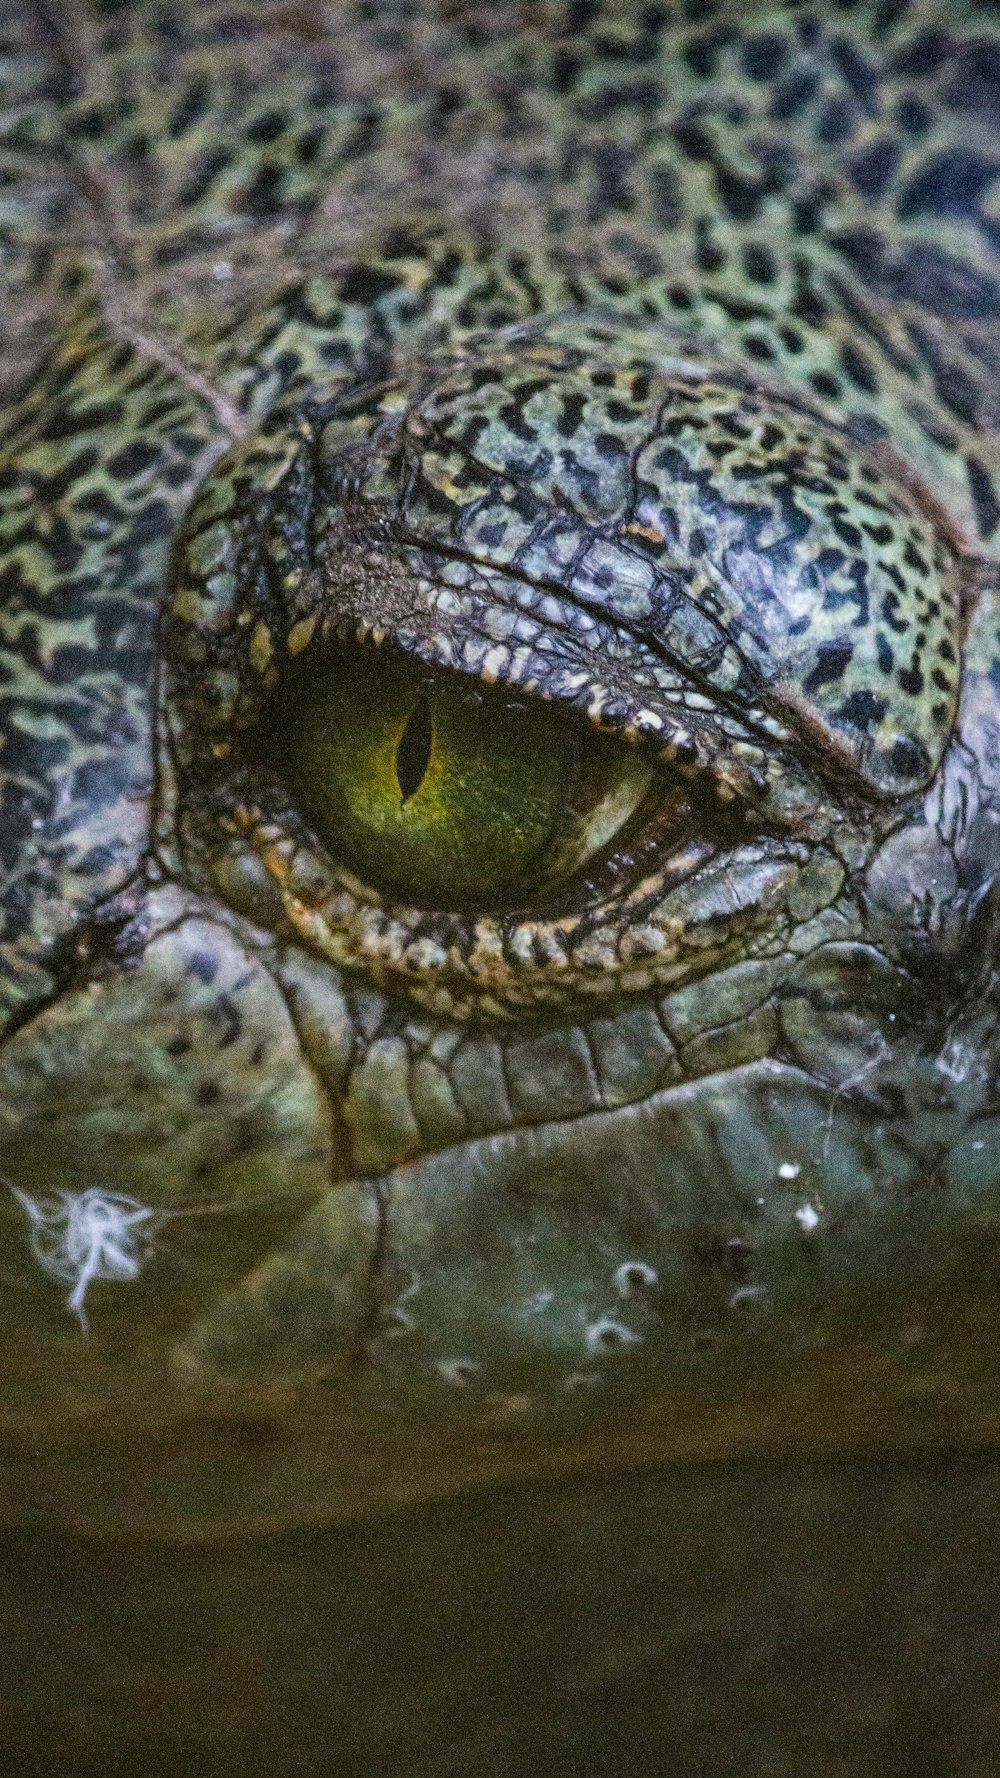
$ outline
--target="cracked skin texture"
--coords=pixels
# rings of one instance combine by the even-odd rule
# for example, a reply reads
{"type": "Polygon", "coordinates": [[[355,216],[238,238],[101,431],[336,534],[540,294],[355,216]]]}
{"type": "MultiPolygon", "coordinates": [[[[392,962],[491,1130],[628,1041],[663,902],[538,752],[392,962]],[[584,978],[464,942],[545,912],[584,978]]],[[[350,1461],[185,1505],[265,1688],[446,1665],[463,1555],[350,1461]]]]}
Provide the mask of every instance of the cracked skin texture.
{"type": "Polygon", "coordinates": [[[671,1458],[796,1459],[978,1448],[997,1441],[997,862],[1000,851],[1000,265],[997,208],[1000,34],[986,5],[658,6],[259,6],[248,29],[230,5],[9,8],[0,225],[7,290],[0,528],[0,925],[3,1415],[10,1510],[24,1520],[186,1537],[347,1517],[479,1484],[631,1470],[671,1458]],[[373,881],[309,819],[266,739],[298,718],[297,687],[341,649],[524,704],[651,762],[643,827],[561,887],[503,905],[439,906],[373,881]],[[86,1336],[34,1250],[24,1204],[98,1190],[154,1211],[135,1277],[91,1280],[86,1336]]]}

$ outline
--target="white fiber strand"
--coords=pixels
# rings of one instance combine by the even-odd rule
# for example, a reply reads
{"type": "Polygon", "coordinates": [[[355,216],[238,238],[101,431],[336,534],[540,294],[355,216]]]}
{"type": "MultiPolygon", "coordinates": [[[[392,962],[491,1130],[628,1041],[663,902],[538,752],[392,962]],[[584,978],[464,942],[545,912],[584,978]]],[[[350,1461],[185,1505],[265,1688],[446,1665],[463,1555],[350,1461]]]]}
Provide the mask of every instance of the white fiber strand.
{"type": "Polygon", "coordinates": [[[50,1277],[71,1285],[65,1305],[77,1316],[84,1333],[89,1327],[85,1304],[87,1292],[93,1280],[133,1281],[138,1277],[155,1232],[156,1211],[127,1196],[93,1188],[80,1192],[59,1191],[48,1197],[36,1198],[17,1188],[10,1188],[29,1218],[31,1249],[40,1266],[50,1277]]]}

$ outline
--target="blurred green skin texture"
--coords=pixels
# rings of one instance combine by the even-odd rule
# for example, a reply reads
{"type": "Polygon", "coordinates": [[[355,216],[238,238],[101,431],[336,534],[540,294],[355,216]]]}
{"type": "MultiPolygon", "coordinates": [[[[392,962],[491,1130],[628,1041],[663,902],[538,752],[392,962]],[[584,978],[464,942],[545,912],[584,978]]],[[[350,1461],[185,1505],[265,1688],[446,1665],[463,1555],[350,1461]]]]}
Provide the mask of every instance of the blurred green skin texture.
{"type": "Polygon", "coordinates": [[[802,1778],[906,1774],[974,1778],[996,1771],[997,1687],[997,1467],[987,1460],[699,1465],[475,1493],[338,1527],[184,1547],[16,1531],[5,1539],[2,1605],[5,1751],[10,1768],[29,1778],[70,1770],[76,1778],[172,1778],[180,1770],[227,1778],[268,1770],[300,1778],[331,1770],[390,1778],[557,1778],[602,1772],[802,1778]]]}
{"type": "Polygon", "coordinates": [[[0,208],[5,314],[0,473],[0,1484],[5,1521],[0,1747],[17,1772],[380,1774],[986,1774],[994,1772],[998,1389],[1000,686],[1000,282],[996,205],[1000,34],[990,5],[899,4],[460,7],[154,5],[83,0],[70,17],[26,2],[3,21],[0,208]],[[475,807],[452,859],[304,786],[314,762],[347,755],[360,704],[322,734],[322,662],[382,646],[408,655],[436,713],[456,675],[528,707],[523,738],[492,737],[505,791],[534,786],[520,813],[483,802],[482,758],[446,788],[475,807]],[[665,830],[636,879],[602,864],[576,903],[561,871],[620,748],[622,785],[659,784],[665,830]],[[549,794],[579,767],[575,788],[548,845],[549,794]],[[531,902],[536,868],[565,899],[531,902]]]}

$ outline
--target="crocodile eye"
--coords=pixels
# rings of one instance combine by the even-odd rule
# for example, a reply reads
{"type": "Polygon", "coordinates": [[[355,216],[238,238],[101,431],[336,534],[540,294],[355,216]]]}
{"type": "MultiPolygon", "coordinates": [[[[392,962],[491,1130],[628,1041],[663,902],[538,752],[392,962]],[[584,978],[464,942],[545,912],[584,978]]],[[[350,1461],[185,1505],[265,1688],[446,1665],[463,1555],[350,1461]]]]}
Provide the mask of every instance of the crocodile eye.
{"type": "Polygon", "coordinates": [[[648,797],[655,770],[638,751],[566,712],[469,681],[464,675],[429,671],[390,651],[343,647],[295,664],[264,712],[260,729],[265,754],[302,814],[331,853],[371,886],[412,904],[437,909],[497,909],[530,903],[567,884],[620,834],[648,797]]]}

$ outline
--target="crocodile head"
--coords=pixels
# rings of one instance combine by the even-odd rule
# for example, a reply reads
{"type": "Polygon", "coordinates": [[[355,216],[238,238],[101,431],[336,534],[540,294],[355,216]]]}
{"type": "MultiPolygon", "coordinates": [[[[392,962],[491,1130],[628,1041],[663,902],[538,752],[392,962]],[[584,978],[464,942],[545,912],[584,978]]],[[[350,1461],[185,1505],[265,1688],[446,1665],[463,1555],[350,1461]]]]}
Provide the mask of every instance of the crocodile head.
{"type": "MultiPolygon", "coordinates": [[[[187,296],[184,362],[73,283],[65,334],[16,413],[8,575],[15,711],[6,731],[11,845],[0,1146],[6,1428],[29,1441],[95,1429],[141,1465],[141,1430],[184,1451],[186,1425],[224,1442],[219,1499],[174,1473],[171,1512],[266,1519],[514,1468],[675,1454],[901,1448],[996,1437],[997,926],[1000,670],[987,444],[957,459],[884,327],[851,394],[822,369],[829,340],[860,321],[848,303],[785,327],[785,361],[766,364],[721,302],[694,316],[671,271],[586,288],[549,254],[547,300],[522,267],[525,316],[489,318],[481,238],[462,261],[430,233],[422,248],[280,286],[238,326],[187,296]],[[224,1444],[233,1417],[284,1429],[271,1466],[224,1444]]],[[[960,292],[924,244],[927,306],[973,301],[974,263],[960,292]]],[[[908,300],[880,260],[886,312],[908,300]]]]}

